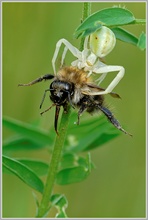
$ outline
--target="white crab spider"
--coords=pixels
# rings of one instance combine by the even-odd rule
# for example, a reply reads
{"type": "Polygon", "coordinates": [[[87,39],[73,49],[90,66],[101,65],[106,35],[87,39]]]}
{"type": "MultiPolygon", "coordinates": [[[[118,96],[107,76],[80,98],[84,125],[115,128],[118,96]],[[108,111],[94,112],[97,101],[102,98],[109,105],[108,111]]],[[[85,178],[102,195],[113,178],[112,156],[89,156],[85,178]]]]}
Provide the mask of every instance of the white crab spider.
{"type": "Polygon", "coordinates": [[[98,81],[98,85],[103,81],[107,74],[111,72],[118,71],[118,73],[112,81],[104,91],[100,91],[96,92],[87,91],[88,96],[89,95],[98,95],[107,94],[111,92],[116,86],[122,78],[124,75],[125,71],[124,67],[120,66],[108,65],[105,64],[100,61],[100,58],[104,57],[112,51],[116,43],[116,39],[114,33],[108,28],[104,26],[102,26],[102,28],[97,31],[89,36],[85,38],[84,46],[84,50],[80,51],[65,39],[61,39],[57,42],[56,47],[52,61],[53,71],[54,69],[54,74],[56,75],[55,63],[61,46],[63,43],[65,46],[62,56],[61,65],[62,67],[67,51],[69,50],[77,59],[70,64],[80,69],[84,68],[84,71],[88,72],[88,77],[93,73],[100,74],[102,74],[101,75],[97,81],[98,81]]]}

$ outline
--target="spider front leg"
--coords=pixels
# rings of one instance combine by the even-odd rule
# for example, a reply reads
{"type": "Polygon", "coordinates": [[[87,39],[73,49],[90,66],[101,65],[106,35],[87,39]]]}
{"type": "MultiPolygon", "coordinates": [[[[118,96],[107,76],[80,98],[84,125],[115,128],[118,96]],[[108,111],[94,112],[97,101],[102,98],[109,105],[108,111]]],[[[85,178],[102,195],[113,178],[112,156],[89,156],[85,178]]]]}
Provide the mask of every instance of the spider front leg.
{"type": "Polygon", "coordinates": [[[104,80],[107,75],[107,73],[103,73],[99,78],[99,79],[96,80],[97,84],[100,85],[103,80],[104,80]]]}
{"type": "MultiPolygon", "coordinates": [[[[106,75],[104,74],[107,73],[118,71],[118,74],[116,76],[108,86],[105,90],[106,91],[94,92],[89,92],[89,95],[102,95],[107,94],[112,92],[112,91],[123,77],[125,72],[125,71],[124,67],[120,66],[110,66],[112,65],[108,66],[101,67],[98,69],[95,68],[93,71],[93,72],[98,74],[102,74],[102,78],[104,79],[106,75]]],[[[102,79],[101,82],[103,81],[102,79]]]]}
{"type": "Polygon", "coordinates": [[[55,75],[56,73],[55,63],[60,49],[60,48],[62,44],[62,42],[65,46],[64,51],[62,55],[62,59],[61,64],[62,67],[67,51],[69,50],[73,55],[74,56],[78,58],[78,60],[81,55],[81,52],[75,47],[65,39],[61,39],[57,42],[56,47],[52,60],[52,64],[54,72],[55,75]]]}

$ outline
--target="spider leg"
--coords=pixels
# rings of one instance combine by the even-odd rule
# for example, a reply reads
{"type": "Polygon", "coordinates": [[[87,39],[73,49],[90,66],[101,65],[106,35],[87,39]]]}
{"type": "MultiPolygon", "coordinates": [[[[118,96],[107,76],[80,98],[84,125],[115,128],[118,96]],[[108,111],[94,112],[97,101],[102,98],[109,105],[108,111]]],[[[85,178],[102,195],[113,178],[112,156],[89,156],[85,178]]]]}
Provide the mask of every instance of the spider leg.
{"type": "MultiPolygon", "coordinates": [[[[105,89],[93,84],[89,83],[87,83],[88,88],[90,88],[92,94],[94,89],[97,90],[99,91],[97,92],[104,91],[105,91],[105,89]]],[[[108,93],[113,97],[116,98],[120,98],[121,99],[120,95],[116,94],[118,93],[110,92],[112,93],[108,93]]],[[[82,88],[81,92],[86,95],[87,95],[91,92],[87,90],[85,92],[85,88],[84,91],[82,88]]]]}
{"type": "Polygon", "coordinates": [[[118,74],[116,76],[108,86],[105,90],[105,91],[89,93],[89,95],[102,95],[107,94],[112,92],[112,91],[123,77],[125,72],[125,71],[124,67],[120,66],[103,66],[105,67],[101,67],[98,69],[94,69],[93,72],[98,74],[102,74],[111,72],[118,71],[118,74]]]}
{"type": "Polygon", "coordinates": [[[99,83],[97,84],[100,85],[103,80],[104,80],[107,75],[107,73],[104,73],[95,81],[99,83]]]}
{"type": "Polygon", "coordinates": [[[129,133],[124,130],[121,126],[119,122],[113,115],[110,110],[105,107],[103,107],[99,105],[96,106],[105,114],[108,119],[116,128],[120,130],[126,134],[130,135],[131,136],[133,135],[129,133]]]}
{"type": "Polygon", "coordinates": [[[65,46],[62,56],[61,60],[61,64],[60,69],[63,65],[66,54],[68,50],[69,49],[65,46]]]}
{"type": "Polygon", "coordinates": [[[75,57],[79,58],[79,57],[81,54],[81,52],[75,47],[65,39],[61,39],[57,42],[56,47],[52,60],[52,64],[54,72],[55,75],[56,73],[55,64],[60,48],[62,44],[62,42],[65,46],[65,47],[62,57],[62,61],[61,65],[63,64],[65,56],[66,56],[67,50],[69,50],[75,57]]]}
{"type": "Polygon", "coordinates": [[[89,70],[87,77],[88,78],[92,75],[93,71],[91,70],[89,70]]]}
{"type": "MultiPolygon", "coordinates": [[[[92,67],[88,69],[86,66],[84,70],[88,71],[87,79],[88,78],[89,78],[92,73],[97,73],[97,69],[98,70],[102,67],[106,67],[106,64],[100,61],[99,57],[98,59],[94,65],[95,66],[90,66],[92,67]]],[[[96,82],[99,81],[98,85],[103,81],[107,74],[107,72],[102,74],[101,75],[96,81],[95,79],[96,82]]]]}
{"type": "Polygon", "coordinates": [[[86,36],[84,42],[84,50],[87,49],[88,49],[88,44],[89,36],[86,36]]]}
{"type": "Polygon", "coordinates": [[[30,86],[37,83],[43,81],[44,80],[46,80],[44,81],[49,80],[54,78],[54,75],[48,74],[47,74],[42,77],[36,79],[31,82],[30,82],[27,84],[18,84],[18,86],[30,86]]]}

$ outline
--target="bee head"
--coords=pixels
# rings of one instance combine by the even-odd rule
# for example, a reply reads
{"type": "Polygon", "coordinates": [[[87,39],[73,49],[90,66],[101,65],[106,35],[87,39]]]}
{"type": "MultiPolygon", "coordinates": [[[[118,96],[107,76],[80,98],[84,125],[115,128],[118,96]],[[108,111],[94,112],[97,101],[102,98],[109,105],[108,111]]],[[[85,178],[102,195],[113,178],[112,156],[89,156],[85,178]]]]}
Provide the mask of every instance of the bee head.
{"type": "Polygon", "coordinates": [[[70,100],[74,92],[74,84],[72,83],[70,83],[58,80],[56,80],[52,82],[50,86],[50,91],[51,93],[50,98],[55,104],[61,106],[59,105],[63,105],[65,102],[69,101],[69,98],[70,100]]]}

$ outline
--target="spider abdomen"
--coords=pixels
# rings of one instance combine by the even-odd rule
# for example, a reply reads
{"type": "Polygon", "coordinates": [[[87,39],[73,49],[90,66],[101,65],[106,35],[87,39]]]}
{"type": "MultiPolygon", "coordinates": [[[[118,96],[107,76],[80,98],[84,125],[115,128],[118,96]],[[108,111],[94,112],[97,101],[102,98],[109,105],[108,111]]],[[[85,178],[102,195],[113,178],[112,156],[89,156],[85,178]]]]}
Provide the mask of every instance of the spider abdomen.
{"type": "Polygon", "coordinates": [[[111,29],[108,28],[104,26],[102,26],[102,28],[90,35],[90,39],[89,44],[91,51],[100,58],[104,57],[112,51],[116,43],[116,38],[114,34],[111,30],[111,29]]]}

